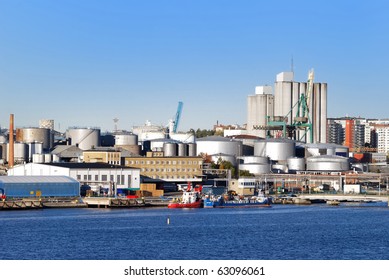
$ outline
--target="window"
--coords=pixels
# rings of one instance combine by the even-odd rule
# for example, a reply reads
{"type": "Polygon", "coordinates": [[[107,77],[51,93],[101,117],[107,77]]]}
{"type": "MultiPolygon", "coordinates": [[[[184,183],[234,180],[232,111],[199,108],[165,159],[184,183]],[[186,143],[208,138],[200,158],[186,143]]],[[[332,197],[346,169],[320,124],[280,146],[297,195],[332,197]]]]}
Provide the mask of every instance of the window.
{"type": "Polygon", "coordinates": [[[110,175],[110,181],[112,181],[113,183],[114,179],[114,175],[110,175]]]}
{"type": "Polygon", "coordinates": [[[97,178],[100,176],[96,175],[95,176],[95,181],[96,181],[100,180],[97,178]]]}
{"type": "Polygon", "coordinates": [[[87,179],[87,175],[86,174],[82,177],[84,177],[84,181],[88,180],[87,179]]]}
{"type": "Polygon", "coordinates": [[[102,181],[107,181],[107,175],[102,175],[102,181]]]}
{"type": "Polygon", "coordinates": [[[81,179],[81,175],[77,175],[77,180],[80,181],[81,179]]]}
{"type": "Polygon", "coordinates": [[[131,187],[131,175],[128,175],[128,182],[127,183],[128,187],[131,187]]]}

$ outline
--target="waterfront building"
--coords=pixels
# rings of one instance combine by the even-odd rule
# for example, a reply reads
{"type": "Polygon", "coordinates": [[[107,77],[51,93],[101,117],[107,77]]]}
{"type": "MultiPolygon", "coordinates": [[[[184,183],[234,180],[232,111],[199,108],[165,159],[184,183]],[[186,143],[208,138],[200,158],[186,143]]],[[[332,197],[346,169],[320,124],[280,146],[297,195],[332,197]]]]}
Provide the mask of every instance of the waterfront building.
{"type": "Polygon", "coordinates": [[[13,166],[15,167],[8,170],[8,176],[55,176],[59,175],[64,176],[68,176],[76,180],[86,186],[90,186],[92,190],[96,190],[100,188],[107,189],[112,188],[114,185],[119,191],[124,192],[128,190],[139,190],[140,186],[140,170],[136,168],[132,168],[127,166],[122,166],[99,163],[46,163],[42,164],[32,163],[13,166]]]}

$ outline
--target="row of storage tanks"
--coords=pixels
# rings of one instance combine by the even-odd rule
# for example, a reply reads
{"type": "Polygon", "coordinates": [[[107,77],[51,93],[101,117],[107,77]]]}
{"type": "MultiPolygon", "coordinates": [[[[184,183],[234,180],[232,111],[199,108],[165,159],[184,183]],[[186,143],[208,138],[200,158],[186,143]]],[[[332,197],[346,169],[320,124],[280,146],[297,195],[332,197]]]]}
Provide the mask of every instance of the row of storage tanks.
{"type": "Polygon", "coordinates": [[[348,147],[334,144],[306,144],[298,143],[292,140],[282,139],[271,139],[257,140],[253,141],[253,154],[245,154],[242,141],[220,137],[208,137],[197,140],[197,151],[209,154],[215,162],[218,159],[226,160],[236,164],[240,170],[246,170],[255,175],[272,172],[279,173],[302,171],[345,171],[350,170],[350,162],[348,156],[348,147]]]}

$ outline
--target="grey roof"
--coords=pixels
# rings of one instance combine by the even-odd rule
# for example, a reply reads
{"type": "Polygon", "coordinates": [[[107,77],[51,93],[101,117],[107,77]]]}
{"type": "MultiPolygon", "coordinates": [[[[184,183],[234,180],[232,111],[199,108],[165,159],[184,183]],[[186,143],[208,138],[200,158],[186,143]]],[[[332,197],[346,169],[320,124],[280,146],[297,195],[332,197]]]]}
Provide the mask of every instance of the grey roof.
{"type": "Polygon", "coordinates": [[[66,176],[0,176],[0,183],[61,183],[74,182],[78,182],[78,181],[70,177],[66,176]]]}
{"type": "Polygon", "coordinates": [[[53,154],[60,156],[58,157],[67,158],[75,158],[80,156],[83,154],[83,150],[75,146],[59,145],[50,153],[53,154]]]}

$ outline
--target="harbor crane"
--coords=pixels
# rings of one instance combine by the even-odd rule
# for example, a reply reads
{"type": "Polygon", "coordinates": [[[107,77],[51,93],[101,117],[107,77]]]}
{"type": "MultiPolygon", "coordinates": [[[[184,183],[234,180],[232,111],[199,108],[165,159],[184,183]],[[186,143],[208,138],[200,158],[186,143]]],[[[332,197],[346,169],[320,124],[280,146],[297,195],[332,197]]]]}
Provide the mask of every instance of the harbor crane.
{"type": "Polygon", "coordinates": [[[173,125],[173,131],[171,132],[176,133],[177,131],[177,130],[181,116],[183,106],[183,102],[180,101],[178,104],[178,106],[173,125]]]}
{"type": "Polygon", "coordinates": [[[310,143],[313,143],[313,128],[311,120],[309,116],[309,106],[311,97],[313,90],[314,70],[312,69],[308,72],[308,77],[306,93],[301,93],[299,99],[293,106],[287,115],[283,117],[277,116],[272,117],[267,115],[267,126],[264,128],[267,130],[282,130],[282,138],[295,137],[296,130],[305,130],[305,133],[297,140],[301,141],[306,136],[309,131],[309,135],[310,143]],[[292,125],[287,124],[288,120],[288,116],[292,116],[292,111],[297,105],[297,110],[296,115],[293,119],[292,125]]]}

